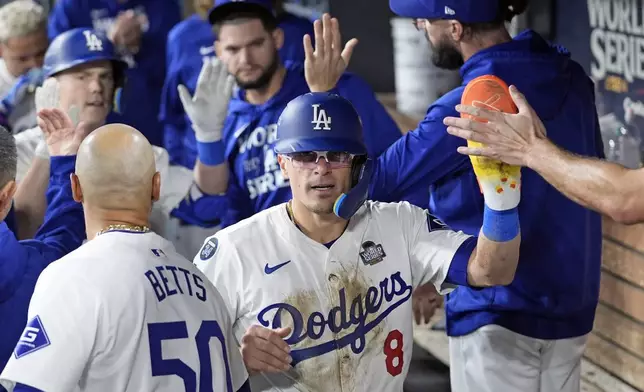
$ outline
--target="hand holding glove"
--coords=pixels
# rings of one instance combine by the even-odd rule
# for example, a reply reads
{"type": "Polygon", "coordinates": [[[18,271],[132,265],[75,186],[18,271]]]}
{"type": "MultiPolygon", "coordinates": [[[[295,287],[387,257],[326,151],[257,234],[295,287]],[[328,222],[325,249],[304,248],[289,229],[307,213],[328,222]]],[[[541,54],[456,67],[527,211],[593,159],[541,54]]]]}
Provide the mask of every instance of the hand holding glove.
{"type": "MultiPolygon", "coordinates": [[[[519,233],[518,206],[521,196],[521,167],[507,164],[490,158],[477,156],[469,156],[485,201],[484,220],[482,229],[483,233],[488,239],[499,242],[513,240],[519,233]]],[[[491,75],[484,75],[470,81],[466,87],[461,100],[461,104],[484,108],[509,113],[516,113],[517,109],[513,102],[506,84],[500,79],[491,75]]],[[[468,140],[468,147],[479,147],[483,144],[468,140]]],[[[486,121],[475,117],[475,121],[486,121]]],[[[469,115],[463,114],[464,117],[473,117],[469,115]]]]}

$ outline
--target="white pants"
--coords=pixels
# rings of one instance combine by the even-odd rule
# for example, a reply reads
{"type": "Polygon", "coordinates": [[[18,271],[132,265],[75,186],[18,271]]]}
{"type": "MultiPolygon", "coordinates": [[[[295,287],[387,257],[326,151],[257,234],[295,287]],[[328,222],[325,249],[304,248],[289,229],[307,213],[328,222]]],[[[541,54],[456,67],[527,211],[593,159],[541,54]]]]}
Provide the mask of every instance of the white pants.
{"type": "Polygon", "coordinates": [[[540,340],[521,335],[496,325],[487,325],[468,335],[449,338],[451,392],[580,392],[580,372],[581,358],[586,347],[587,335],[570,339],[554,340],[540,340]]]}

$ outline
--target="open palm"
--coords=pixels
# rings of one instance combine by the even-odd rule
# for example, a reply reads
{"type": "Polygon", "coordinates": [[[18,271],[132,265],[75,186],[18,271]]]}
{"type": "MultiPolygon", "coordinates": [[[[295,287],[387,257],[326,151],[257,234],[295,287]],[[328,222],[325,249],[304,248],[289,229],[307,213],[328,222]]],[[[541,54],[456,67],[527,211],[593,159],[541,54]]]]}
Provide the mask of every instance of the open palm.
{"type": "MultiPolygon", "coordinates": [[[[49,150],[50,156],[67,156],[76,154],[81,143],[90,132],[83,122],[79,122],[76,126],[68,114],[57,108],[51,108],[49,109],[43,109],[38,112],[38,124],[43,132],[49,150]]],[[[77,109],[73,108],[69,110],[74,111],[77,109]]]]}
{"type": "Polygon", "coordinates": [[[322,20],[316,20],[314,23],[315,45],[315,50],[311,42],[311,38],[308,34],[304,36],[303,41],[305,53],[304,70],[305,68],[305,78],[309,87],[312,92],[324,92],[333,89],[349,64],[353,51],[358,42],[357,39],[350,39],[342,50],[342,38],[340,32],[339,23],[336,18],[331,18],[329,14],[324,14],[322,20]]]}

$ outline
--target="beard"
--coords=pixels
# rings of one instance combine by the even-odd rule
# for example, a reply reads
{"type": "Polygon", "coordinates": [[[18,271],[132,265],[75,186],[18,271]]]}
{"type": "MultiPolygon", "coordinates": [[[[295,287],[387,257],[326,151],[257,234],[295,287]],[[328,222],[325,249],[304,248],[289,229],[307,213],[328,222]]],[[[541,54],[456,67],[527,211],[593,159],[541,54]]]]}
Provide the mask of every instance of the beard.
{"type": "Polygon", "coordinates": [[[427,36],[432,52],[432,62],[436,67],[449,70],[458,70],[464,63],[461,53],[448,42],[446,38],[439,41],[437,45],[432,44],[427,36]]]}
{"type": "Polygon", "coordinates": [[[270,81],[277,71],[279,66],[279,55],[276,49],[272,60],[268,67],[264,70],[260,76],[254,80],[240,80],[239,77],[235,77],[236,82],[239,87],[243,89],[250,90],[261,90],[265,88],[269,85],[270,81]]]}

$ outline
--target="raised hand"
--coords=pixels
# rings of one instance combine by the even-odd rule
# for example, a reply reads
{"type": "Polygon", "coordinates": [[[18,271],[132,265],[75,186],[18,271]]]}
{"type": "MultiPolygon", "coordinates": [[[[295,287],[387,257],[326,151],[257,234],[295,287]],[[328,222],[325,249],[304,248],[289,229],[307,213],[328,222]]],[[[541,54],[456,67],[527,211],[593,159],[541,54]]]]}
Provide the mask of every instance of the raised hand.
{"type": "Polygon", "coordinates": [[[177,86],[180,99],[185,110],[192,123],[198,141],[209,143],[221,140],[225,120],[234,85],[234,78],[228,72],[224,63],[217,58],[212,61],[206,61],[202,67],[197,82],[194,96],[191,96],[187,88],[182,85],[177,86]]]}
{"type": "Polygon", "coordinates": [[[50,156],[67,156],[76,155],[79,147],[81,143],[90,132],[89,128],[82,122],[75,124],[68,114],[57,108],[43,109],[38,112],[38,124],[44,134],[44,136],[50,156]]]}
{"type": "Polygon", "coordinates": [[[311,42],[311,38],[308,34],[304,36],[303,41],[305,52],[305,60],[304,64],[306,80],[311,92],[324,92],[333,89],[349,64],[353,51],[358,42],[355,38],[348,41],[343,50],[342,45],[342,38],[340,32],[339,23],[336,18],[331,18],[329,14],[324,14],[321,20],[314,21],[315,49],[314,49],[311,42]]]}
{"type": "Polygon", "coordinates": [[[136,14],[135,10],[128,10],[119,14],[108,34],[109,39],[120,49],[125,49],[126,52],[133,54],[138,53],[143,32],[142,27],[144,21],[141,16],[136,14]]]}

